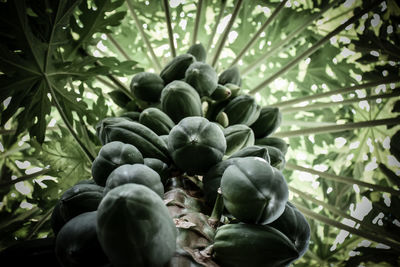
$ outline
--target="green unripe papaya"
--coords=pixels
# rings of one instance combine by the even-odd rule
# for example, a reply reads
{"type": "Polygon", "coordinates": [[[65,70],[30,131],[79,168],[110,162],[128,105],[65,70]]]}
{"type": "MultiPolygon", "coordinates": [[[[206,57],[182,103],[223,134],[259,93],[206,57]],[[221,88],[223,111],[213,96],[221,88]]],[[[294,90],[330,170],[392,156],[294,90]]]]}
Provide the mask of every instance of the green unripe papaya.
{"type": "Polygon", "coordinates": [[[400,161],[400,131],[397,131],[392,137],[390,143],[390,149],[389,149],[392,155],[399,161],[400,161]]]}
{"type": "Polygon", "coordinates": [[[106,194],[111,190],[116,187],[129,183],[140,184],[146,186],[152,190],[156,193],[162,198],[164,194],[164,188],[160,177],[158,173],[149,167],[143,164],[135,164],[131,165],[127,164],[121,166],[117,168],[110,174],[104,189],[104,194],[106,194]]]}
{"type": "Polygon", "coordinates": [[[170,132],[168,142],[168,148],[171,156],[175,164],[182,170],[192,174],[204,174],[211,167],[220,161],[221,161],[226,149],[226,143],[224,135],[221,129],[215,124],[202,117],[187,117],[179,122],[170,132]]]}
{"type": "Polygon", "coordinates": [[[220,74],[218,79],[218,83],[224,85],[228,83],[234,84],[240,86],[241,84],[241,80],[239,70],[237,66],[234,66],[227,69],[220,74]]]}
{"type": "Polygon", "coordinates": [[[270,226],[249,224],[243,224],[229,224],[219,227],[216,233],[213,249],[214,252],[213,257],[221,266],[232,267],[266,266],[271,267],[286,266],[299,256],[297,251],[293,244],[284,234],[270,226]]]}
{"type": "Polygon", "coordinates": [[[231,91],[231,97],[235,97],[239,95],[241,93],[240,88],[238,85],[230,83],[226,83],[228,84],[223,85],[231,91]]]}
{"type": "Polygon", "coordinates": [[[129,119],[133,121],[139,121],[140,113],[140,112],[135,111],[131,111],[129,112],[125,112],[119,115],[119,117],[129,119]]]}
{"type": "Polygon", "coordinates": [[[126,94],[119,90],[115,90],[108,93],[108,95],[112,100],[115,104],[122,108],[126,108],[127,104],[132,101],[126,94]]]}
{"type": "Polygon", "coordinates": [[[279,110],[279,108],[273,107],[265,107],[261,108],[260,114],[257,120],[250,126],[253,130],[256,138],[262,138],[267,136],[271,134],[280,126],[282,119],[282,114],[279,110]]]}
{"type": "Polygon", "coordinates": [[[254,145],[255,137],[254,139],[254,134],[250,127],[247,126],[243,124],[238,124],[227,127],[223,130],[227,145],[227,149],[226,150],[225,155],[229,156],[245,147],[252,146],[254,145]]]}
{"type": "Polygon", "coordinates": [[[192,63],[196,61],[195,57],[193,55],[189,54],[183,54],[177,56],[168,63],[160,73],[160,77],[164,80],[165,84],[169,84],[171,82],[175,80],[180,80],[184,78],[185,77],[185,73],[188,68],[192,63]]]}
{"type": "Polygon", "coordinates": [[[130,144],[125,144],[121,142],[117,141],[113,141],[104,145],[100,150],[98,155],[95,159],[92,164],[92,174],[93,178],[97,184],[101,186],[105,186],[107,178],[113,170],[122,165],[127,164],[143,163],[143,157],[139,150],[134,146],[130,144]]]}
{"type": "Polygon", "coordinates": [[[106,132],[103,130],[107,127],[120,122],[132,121],[128,118],[124,117],[108,117],[101,120],[101,121],[96,124],[96,134],[100,141],[103,146],[105,144],[104,141],[106,138],[106,132]]]}
{"type": "Polygon", "coordinates": [[[207,205],[213,207],[217,197],[217,191],[220,186],[222,177],[223,174],[226,169],[235,162],[235,159],[228,159],[226,160],[220,161],[220,162],[211,167],[203,177],[203,191],[206,202],[207,205]]]}
{"type": "Polygon", "coordinates": [[[204,46],[200,43],[192,45],[189,49],[188,48],[187,54],[189,54],[193,55],[196,59],[197,61],[204,62],[206,61],[207,54],[205,49],[204,46]]]}
{"type": "Polygon", "coordinates": [[[55,250],[58,261],[62,266],[69,267],[103,266],[109,262],[107,257],[103,251],[97,237],[97,211],[83,213],[73,218],[64,225],[57,236],[56,241],[55,250]]]}
{"type": "Polygon", "coordinates": [[[248,95],[240,95],[229,102],[223,110],[227,115],[229,119],[229,125],[240,124],[244,124],[248,126],[254,123],[257,119],[260,113],[260,107],[252,96],[248,95]]]}
{"type": "Polygon", "coordinates": [[[155,108],[148,108],[144,110],[143,110],[140,115],[139,120],[140,123],[146,126],[153,131],[158,135],[165,135],[169,134],[170,130],[175,126],[175,124],[171,119],[169,116],[159,109],[155,108]]]}
{"type": "Polygon", "coordinates": [[[220,112],[217,116],[215,120],[220,124],[223,128],[228,127],[229,123],[229,121],[228,117],[225,112],[220,112]]]}
{"type": "Polygon", "coordinates": [[[288,187],[284,178],[281,172],[269,164],[264,160],[260,158],[237,158],[236,162],[227,168],[223,174],[221,181],[221,190],[226,209],[236,218],[241,221],[246,223],[265,224],[271,223],[275,220],[283,213],[288,197],[288,187]]]}
{"type": "Polygon", "coordinates": [[[100,204],[97,216],[97,234],[101,245],[105,253],[108,257],[112,265],[116,267],[125,266],[145,267],[149,266],[160,267],[164,266],[172,257],[176,249],[176,241],[177,231],[174,223],[162,199],[153,191],[145,186],[137,184],[126,184],[117,187],[109,191],[100,204]]]}
{"type": "Polygon", "coordinates": [[[268,150],[268,148],[254,145],[256,146],[250,146],[243,148],[240,150],[231,155],[229,158],[234,158],[253,157],[259,157],[265,160],[269,163],[270,163],[270,158],[268,150]]]}
{"type": "Polygon", "coordinates": [[[278,230],[282,233],[287,236],[289,240],[293,243],[296,248],[298,252],[300,257],[304,255],[308,248],[309,243],[310,239],[310,227],[305,217],[293,204],[288,201],[286,204],[285,210],[281,216],[269,225],[270,226],[278,230]]]}
{"type": "Polygon", "coordinates": [[[185,117],[194,116],[202,116],[202,106],[200,97],[197,91],[191,86],[185,82],[181,81],[173,81],[166,86],[163,91],[161,97],[161,101],[162,109],[176,124],[185,117]]]}
{"type": "Polygon", "coordinates": [[[210,96],[214,92],[217,87],[218,83],[218,78],[217,74],[213,68],[209,64],[201,62],[195,62],[190,65],[186,71],[185,76],[185,81],[196,89],[200,96],[210,96]]]}
{"type": "Polygon", "coordinates": [[[165,185],[168,178],[169,178],[170,174],[169,168],[167,164],[158,159],[154,158],[144,158],[144,164],[152,169],[158,173],[161,179],[161,182],[165,185]]]}
{"type": "Polygon", "coordinates": [[[53,231],[56,235],[65,224],[67,222],[78,215],[83,213],[97,210],[99,204],[103,197],[103,192],[104,188],[100,186],[93,184],[77,184],[65,191],[60,198],[54,208],[51,218],[51,224],[53,231]]]}
{"type": "Polygon", "coordinates": [[[280,170],[282,170],[284,167],[286,163],[285,156],[280,149],[277,148],[272,146],[267,146],[259,145],[265,147],[269,150],[268,151],[270,158],[271,166],[272,166],[280,170]]]}
{"type": "Polygon", "coordinates": [[[164,87],[164,82],[162,78],[158,74],[147,72],[142,72],[137,74],[133,77],[130,85],[130,89],[133,95],[137,98],[143,101],[154,102],[158,102],[160,98],[161,92],[164,87]]]}
{"type": "Polygon", "coordinates": [[[256,139],[255,142],[256,145],[269,146],[270,146],[274,147],[278,149],[285,155],[286,155],[288,149],[288,145],[283,139],[276,137],[266,137],[264,138],[256,139]]]}
{"type": "MultiPolygon", "coordinates": [[[[211,121],[216,121],[216,118],[219,116],[223,116],[221,115],[219,115],[231,100],[230,98],[225,100],[215,102],[211,102],[208,107],[207,112],[205,115],[205,117],[211,121]]],[[[226,113],[225,115],[223,115],[227,117],[226,113]]]]}
{"type": "Polygon", "coordinates": [[[218,84],[216,89],[214,91],[210,96],[211,99],[215,101],[221,101],[227,99],[231,96],[231,91],[228,87],[218,84]]]}
{"type": "Polygon", "coordinates": [[[109,121],[101,122],[98,128],[98,134],[103,145],[110,142],[115,141],[120,141],[124,143],[130,144],[134,146],[142,153],[143,157],[148,157],[157,158],[163,161],[168,163],[170,161],[167,148],[165,143],[161,140],[159,136],[150,129],[143,125],[138,122],[125,120],[121,121],[117,121],[113,123],[109,121]]]}

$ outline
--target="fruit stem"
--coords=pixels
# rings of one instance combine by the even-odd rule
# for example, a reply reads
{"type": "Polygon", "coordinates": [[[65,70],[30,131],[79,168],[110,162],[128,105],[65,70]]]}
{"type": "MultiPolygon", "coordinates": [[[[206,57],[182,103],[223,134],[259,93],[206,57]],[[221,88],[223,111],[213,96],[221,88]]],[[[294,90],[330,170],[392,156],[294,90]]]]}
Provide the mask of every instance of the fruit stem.
{"type": "Polygon", "coordinates": [[[171,54],[173,58],[176,57],[176,52],[175,48],[173,32],[172,27],[170,13],[168,0],[163,0],[163,5],[165,13],[165,17],[167,26],[168,33],[170,46],[171,52],[171,54]]]}
{"type": "Polygon", "coordinates": [[[224,208],[224,204],[223,199],[220,188],[217,191],[217,197],[209,220],[208,220],[210,225],[215,229],[217,228],[221,219],[224,208]]]}

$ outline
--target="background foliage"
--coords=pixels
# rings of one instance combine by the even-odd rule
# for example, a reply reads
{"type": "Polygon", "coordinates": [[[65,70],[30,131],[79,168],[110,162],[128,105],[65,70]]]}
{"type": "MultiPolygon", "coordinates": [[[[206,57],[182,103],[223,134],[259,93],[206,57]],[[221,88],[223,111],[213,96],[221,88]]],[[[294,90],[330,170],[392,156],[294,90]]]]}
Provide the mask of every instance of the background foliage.
{"type": "MultiPolygon", "coordinates": [[[[195,25],[199,25],[197,38],[208,50],[208,62],[217,59],[215,66],[220,72],[236,61],[242,73],[243,88],[254,94],[259,104],[279,106],[284,115],[283,123],[276,135],[284,138],[290,145],[284,174],[291,188],[291,199],[308,218],[313,232],[309,251],[295,266],[354,265],[363,263],[366,267],[374,263],[398,265],[400,213],[399,184],[400,164],[391,151],[391,138],[399,128],[399,113],[400,8],[394,0],[372,1],[289,0],[282,4],[278,1],[170,0],[169,7],[176,54],[184,54],[192,43],[195,25]],[[242,50],[270,16],[275,16],[247,50],[242,50]],[[238,15],[234,17],[235,5],[239,4],[238,15]],[[343,30],[335,30],[353,19],[343,30]],[[219,55],[218,46],[224,47],[219,55]],[[232,27],[228,23],[233,16],[232,27]]],[[[100,120],[135,107],[129,88],[129,81],[135,73],[145,70],[157,72],[173,57],[162,1],[120,0],[91,0],[27,1],[17,0],[0,2],[0,94],[1,108],[0,167],[0,250],[22,240],[51,236],[49,220],[52,208],[62,192],[78,181],[90,178],[90,166],[101,145],[95,134],[95,125],[100,120]]]]}

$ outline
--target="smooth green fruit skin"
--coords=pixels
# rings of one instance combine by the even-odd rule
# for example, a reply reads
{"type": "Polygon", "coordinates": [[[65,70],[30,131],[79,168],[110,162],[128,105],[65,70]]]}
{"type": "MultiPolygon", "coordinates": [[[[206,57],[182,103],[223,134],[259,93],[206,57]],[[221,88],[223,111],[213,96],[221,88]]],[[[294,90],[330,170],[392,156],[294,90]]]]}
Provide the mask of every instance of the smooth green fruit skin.
{"type": "Polygon", "coordinates": [[[112,266],[119,267],[133,266],[138,267],[149,267],[147,266],[161,267],[165,265],[172,257],[176,249],[176,243],[177,231],[174,223],[162,199],[153,191],[145,186],[137,184],[125,184],[110,190],[101,203],[98,209],[97,220],[97,234],[101,245],[104,251],[110,260],[112,266]]]}
{"type": "Polygon", "coordinates": [[[276,148],[280,150],[283,154],[284,155],[286,155],[288,149],[288,145],[283,139],[276,137],[266,137],[264,138],[256,139],[255,142],[256,145],[271,146],[276,148]]]}
{"type": "Polygon", "coordinates": [[[223,85],[219,84],[218,84],[216,89],[214,91],[210,96],[211,99],[215,101],[221,101],[229,98],[231,95],[232,94],[230,89],[223,85]]]}
{"type": "Polygon", "coordinates": [[[170,171],[168,165],[160,160],[155,158],[145,158],[144,160],[144,164],[152,169],[158,173],[161,179],[161,182],[165,185],[170,175],[170,171]]]}
{"type": "Polygon", "coordinates": [[[130,144],[134,146],[142,153],[143,157],[148,157],[157,158],[167,163],[170,161],[167,148],[165,143],[161,140],[159,136],[147,127],[137,122],[125,120],[114,123],[107,124],[103,126],[100,135],[102,144],[104,145],[110,142],[115,141],[120,141],[124,143],[130,144]]]}
{"type": "Polygon", "coordinates": [[[168,63],[160,73],[160,77],[164,80],[165,84],[168,84],[175,80],[180,80],[184,78],[185,77],[185,73],[188,68],[192,63],[196,61],[196,59],[193,55],[189,54],[183,54],[177,56],[168,63]]]}
{"type": "Polygon", "coordinates": [[[139,119],[139,123],[140,123],[146,126],[153,131],[158,135],[168,135],[170,131],[175,125],[175,124],[171,119],[169,116],[159,109],[155,108],[147,108],[141,112],[139,119]]]}
{"type": "Polygon", "coordinates": [[[220,162],[211,167],[203,177],[203,191],[207,206],[213,207],[217,197],[217,191],[220,186],[221,181],[222,177],[223,174],[226,169],[235,162],[235,159],[229,159],[221,161],[220,162]]]}
{"type": "Polygon", "coordinates": [[[272,146],[268,146],[260,145],[261,146],[267,148],[270,158],[271,166],[272,166],[280,170],[283,170],[285,166],[286,162],[285,156],[282,152],[282,151],[277,148],[272,146]]]}
{"type": "Polygon", "coordinates": [[[282,114],[279,109],[280,108],[272,107],[265,107],[261,108],[260,114],[257,120],[250,126],[253,130],[256,138],[262,138],[268,136],[274,132],[280,125],[282,120],[282,114]]]}
{"type": "Polygon", "coordinates": [[[260,113],[260,107],[255,101],[254,97],[247,95],[240,95],[229,102],[223,110],[227,115],[229,119],[229,125],[240,124],[244,124],[248,126],[254,123],[257,119],[260,113]]]}
{"type": "Polygon", "coordinates": [[[234,84],[240,86],[241,84],[241,80],[239,70],[237,66],[234,66],[227,69],[220,74],[218,79],[218,83],[224,85],[229,83],[234,84]]]}
{"type": "Polygon", "coordinates": [[[139,121],[140,113],[141,112],[135,111],[131,111],[129,112],[125,112],[119,115],[119,117],[120,117],[132,120],[133,121],[139,121]]]}
{"type": "Polygon", "coordinates": [[[113,170],[122,165],[127,164],[143,163],[143,157],[139,150],[134,146],[130,144],[126,144],[119,141],[114,141],[104,145],[100,150],[98,155],[95,159],[92,164],[92,174],[93,178],[97,184],[101,186],[105,186],[108,177],[113,170]]]}
{"type": "Polygon", "coordinates": [[[210,96],[216,89],[218,85],[218,78],[217,74],[213,68],[208,64],[201,62],[195,62],[190,65],[185,74],[185,81],[196,89],[200,96],[210,96]]]}
{"type": "Polygon", "coordinates": [[[65,223],[78,215],[86,212],[95,211],[98,207],[101,201],[103,196],[103,192],[104,188],[98,185],[94,184],[77,184],[65,191],[55,206],[52,213],[51,220],[51,224],[53,231],[56,236],[65,223]]]}
{"type": "Polygon", "coordinates": [[[306,252],[308,248],[311,233],[309,224],[304,216],[293,204],[288,201],[286,204],[285,210],[281,216],[269,225],[270,226],[278,230],[288,237],[292,242],[296,248],[299,254],[299,257],[303,256],[306,252]]]}
{"type": "Polygon", "coordinates": [[[104,266],[109,262],[101,247],[97,237],[97,211],[93,211],[80,214],[69,221],[63,226],[56,238],[55,252],[58,260],[63,267],[76,267],[99,266],[104,266]]]}
{"type": "Polygon", "coordinates": [[[280,232],[272,227],[252,224],[227,224],[218,228],[215,238],[213,248],[214,253],[213,257],[221,266],[232,267],[281,267],[286,266],[295,259],[299,257],[296,249],[288,238],[280,232]]]}
{"type": "Polygon", "coordinates": [[[204,46],[200,43],[192,45],[189,49],[188,48],[187,54],[189,54],[193,55],[196,59],[197,61],[204,62],[206,61],[207,54],[205,49],[204,46]]]}
{"type": "Polygon", "coordinates": [[[223,130],[224,134],[227,144],[227,148],[225,154],[225,155],[229,156],[245,147],[252,146],[253,146],[255,141],[254,134],[251,128],[250,129],[247,125],[241,124],[237,124],[228,127],[223,130]]]}
{"type": "Polygon", "coordinates": [[[137,98],[144,101],[153,102],[158,102],[162,91],[164,87],[164,82],[162,78],[158,74],[147,72],[142,72],[135,75],[132,80],[130,85],[130,89],[133,95],[137,98]]]}
{"type": "Polygon", "coordinates": [[[270,223],[277,219],[283,212],[288,198],[288,186],[281,172],[273,167],[264,160],[257,158],[238,158],[236,162],[227,168],[223,174],[221,181],[221,189],[226,209],[236,218],[240,221],[245,223],[266,224],[270,223]]]}
{"type": "Polygon", "coordinates": [[[268,148],[254,145],[255,146],[250,146],[243,148],[240,150],[236,152],[229,157],[230,159],[233,158],[253,157],[259,157],[265,160],[269,163],[271,162],[268,150],[268,148]]]}
{"type": "Polygon", "coordinates": [[[121,166],[117,168],[110,174],[104,189],[104,194],[106,194],[112,189],[121,185],[129,183],[140,184],[146,186],[152,190],[156,193],[162,198],[164,194],[164,188],[160,177],[158,173],[149,167],[143,164],[135,164],[131,165],[127,164],[121,166]]]}
{"type": "Polygon", "coordinates": [[[183,118],[193,116],[202,116],[202,106],[200,97],[197,91],[190,85],[183,81],[173,81],[166,86],[163,91],[161,97],[161,102],[162,110],[172,119],[174,123],[179,123],[183,118]]]}
{"type": "Polygon", "coordinates": [[[170,132],[168,142],[168,148],[171,156],[175,164],[182,170],[192,174],[203,174],[207,172],[209,168],[221,161],[226,149],[226,142],[222,130],[215,124],[202,117],[187,117],[179,122],[170,132]]]}

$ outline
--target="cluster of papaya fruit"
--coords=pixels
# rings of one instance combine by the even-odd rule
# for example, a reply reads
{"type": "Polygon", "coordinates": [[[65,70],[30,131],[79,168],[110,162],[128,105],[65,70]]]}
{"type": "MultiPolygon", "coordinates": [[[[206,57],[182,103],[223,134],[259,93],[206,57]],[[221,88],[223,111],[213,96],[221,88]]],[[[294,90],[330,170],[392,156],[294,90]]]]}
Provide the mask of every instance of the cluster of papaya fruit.
{"type": "Polygon", "coordinates": [[[55,207],[52,216],[52,227],[56,236],[56,255],[62,266],[263,266],[286,266],[302,256],[307,250],[310,236],[310,228],[305,218],[297,208],[288,201],[288,186],[281,171],[284,167],[288,145],[281,139],[269,136],[279,127],[282,117],[279,109],[272,107],[260,107],[253,97],[241,90],[241,80],[238,69],[234,66],[219,74],[206,62],[206,52],[201,43],[191,46],[186,54],[179,55],[169,62],[159,74],[147,72],[138,73],[132,79],[131,90],[136,103],[124,103],[135,108],[116,117],[105,118],[97,124],[96,130],[102,146],[92,165],[92,180],[79,182],[64,193],[55,207]]]}

